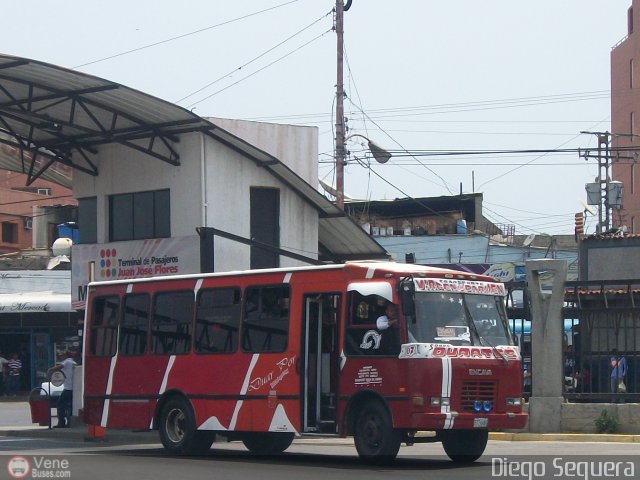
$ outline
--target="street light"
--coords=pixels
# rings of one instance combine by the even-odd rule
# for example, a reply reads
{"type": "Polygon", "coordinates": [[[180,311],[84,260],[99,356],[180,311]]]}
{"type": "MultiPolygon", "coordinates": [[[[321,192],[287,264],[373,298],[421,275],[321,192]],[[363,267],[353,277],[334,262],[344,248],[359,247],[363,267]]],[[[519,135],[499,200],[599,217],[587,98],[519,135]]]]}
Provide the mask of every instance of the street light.
{"type": "Polygon", "coordinates": [[[345,142],[350,139],[354,137],[360,137],[364,139],[368,142],[368,147],[374,158],[377,162],[383,164],[387,162],[391,158],[392,154],[365,136],[360,134],[351,134],[345,138],[345,142]]]}
{"type": "Polygon", "coordinates": [[[367,141],[367,145],[376,162],[381,163],[387,163],[391,157],[390,153],[372,140],[358,133],[353,133],[345,138],[341,148],[342,156],[336,156],[336,188],[334,189],[327,186],[329,185],[322,185],[323,188],[332,195],[336,197],[336,206],[344,211],[344,166],[346,165],[347,149],[344,147],[348,140],[354,137],[359,137],[364,139],[367,141]]]}
{"type": "Polygon", "coordinates": [[[336,157],[336,189],[329,189],[323,185],[324,189],[336,197],[336,206],[341,209],[344,209],[344,165],[346,165],[346,160],[347,152],[345,145],[348,140],[355,137],[360,137],[367,141],[368,148],[374,158],[378,163],[383,164],[387,162],[391,158],[392,154],[365,136],[360,134],[352,134],[344,138],[341,150],[341,155],[336,157]]]}

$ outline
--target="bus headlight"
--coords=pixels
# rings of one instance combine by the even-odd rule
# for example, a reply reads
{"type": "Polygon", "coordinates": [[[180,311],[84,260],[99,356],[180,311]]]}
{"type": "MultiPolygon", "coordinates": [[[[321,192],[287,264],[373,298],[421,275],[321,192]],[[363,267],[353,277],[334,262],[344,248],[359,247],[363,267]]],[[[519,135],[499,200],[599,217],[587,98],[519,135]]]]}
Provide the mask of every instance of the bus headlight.
{"type": "Polygon", "coordinates": [[[492,409],[492,402],[487,400],[483,402],[483,408],[484,412],[489,413],[492,409]]]}
{"type": "Polygon", "coordinates": [[[506,405],[509,406],[521,406],[522,402],[521,403],[521,398],[506,398],[506,405]]]}
{"type": "Polygon", "coordinates": [[[481,400],[475,400],[473,406],[474,411],[477,412],[481,412],[483,407],[482,402],[481,400]]]}

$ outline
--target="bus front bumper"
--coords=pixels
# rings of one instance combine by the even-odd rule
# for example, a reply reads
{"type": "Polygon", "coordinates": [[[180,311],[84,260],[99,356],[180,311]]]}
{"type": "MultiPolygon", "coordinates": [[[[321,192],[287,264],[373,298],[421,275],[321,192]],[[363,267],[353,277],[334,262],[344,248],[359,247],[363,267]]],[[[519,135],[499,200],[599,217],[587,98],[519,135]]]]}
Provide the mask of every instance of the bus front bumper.
{"type": "Polygon", "coordinates": [[[413,413],[411,416],[411,429],[419,431],[424,430],[457,429],[476,429],[480,428],[492,430],[515,429],[523,429],[526,425],[529,414],[518,412],[480,414],[464,413],[460,413],[453,411],[449,413],[413,413]]]}

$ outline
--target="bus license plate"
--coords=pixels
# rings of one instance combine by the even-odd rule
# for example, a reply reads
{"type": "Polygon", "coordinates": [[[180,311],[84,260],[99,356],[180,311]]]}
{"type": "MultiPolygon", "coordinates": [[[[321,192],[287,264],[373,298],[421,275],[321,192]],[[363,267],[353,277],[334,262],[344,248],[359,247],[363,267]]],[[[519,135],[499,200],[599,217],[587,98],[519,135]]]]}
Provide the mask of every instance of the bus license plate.
{"type": "Polygon", "coordinates": [[[486,428],[488,425],[488,418],[482,417],[478,418],[474,418],[473,428],[486,428]]]}

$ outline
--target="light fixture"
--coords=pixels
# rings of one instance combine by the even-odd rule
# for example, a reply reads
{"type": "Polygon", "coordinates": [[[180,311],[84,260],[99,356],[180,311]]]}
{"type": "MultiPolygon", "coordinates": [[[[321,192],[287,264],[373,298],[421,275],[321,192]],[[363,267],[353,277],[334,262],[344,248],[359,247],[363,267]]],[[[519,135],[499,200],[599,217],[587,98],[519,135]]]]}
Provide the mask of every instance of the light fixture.
{"type": "Polygon", "coordinates": [[[368,142],[368,147],[375,160],[379,163],[383,164],[387,162],[391,158],[392,154],[365,136],[360,134],[351,134],[345,138],[345,142],[350,139],[354,137],[360,137],[364,139],[368,142]]]}

